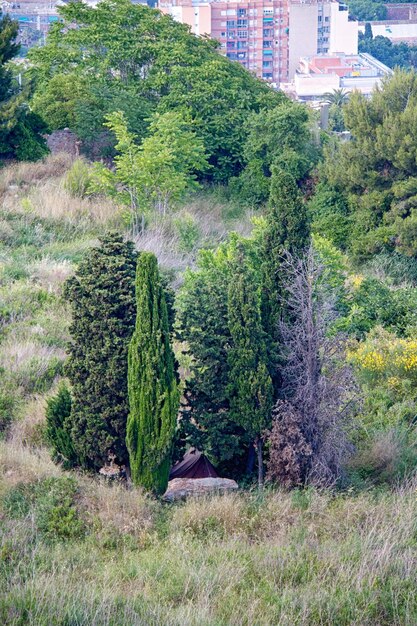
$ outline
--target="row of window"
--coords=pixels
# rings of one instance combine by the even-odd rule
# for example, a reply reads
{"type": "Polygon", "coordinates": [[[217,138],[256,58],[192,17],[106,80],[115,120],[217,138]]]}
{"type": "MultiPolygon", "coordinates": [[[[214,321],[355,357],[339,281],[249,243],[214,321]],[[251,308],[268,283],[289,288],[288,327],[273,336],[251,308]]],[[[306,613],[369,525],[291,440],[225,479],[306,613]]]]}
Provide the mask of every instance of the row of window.
{"type": "MultiPolygon", "coordinates": [[[[237,28],[247,28],[248,26],[253,27],[251,26],[257,27],[259,23],[255,20],[249,20],[239,19],[237,20],[228,20],[225,22],[221,22],[221,26],[228,29],[237,28]]],[[[263,18],[262,23],[264,26],[283,25],[284,23],[284,18],[263,18]]]]}
{"type": "MultiPolygon", "coordinates": [[[[244,17],[248,15],[251,16],[258,16],[258,9],[238,9],[229,9],[221,11],[221,16],[231,16],[244,17]]],[[[265,8],[261,11],[259,11],[259,15],[273,15],[274,13],[277,15],[284,13],[284,7],[276,7],[275,9],[271,8],[265,8]]]]}
{"type": "MultiPolygon", "coordinates": [[[[253,32],[249,33],[249,31],[245,30],[229,30],[227,31],[222,31],[220,34],[222,38],[232,39],[241,38],[246,39],[250,36],[254,36],[253,32]]],[[[274,29],[263,29],[263,39],[270,42],[272,46],[272,41],[270,39],[274,37],[274,29]]],[[[281,31],[277,29],[276,34],[277,36],[282,35],[286,33],[286,29],[281,29],[281,31]]],[[[265,45],[264,47],[269,47],[265,45]]]]}

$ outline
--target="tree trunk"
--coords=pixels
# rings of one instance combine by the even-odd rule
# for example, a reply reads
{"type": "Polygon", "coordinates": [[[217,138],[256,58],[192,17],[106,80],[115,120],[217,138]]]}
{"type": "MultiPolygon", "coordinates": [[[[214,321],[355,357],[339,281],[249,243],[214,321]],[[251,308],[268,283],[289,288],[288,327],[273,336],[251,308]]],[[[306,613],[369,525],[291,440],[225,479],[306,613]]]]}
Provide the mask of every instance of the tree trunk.
{"type": "Polygon", "coordinates": [[[263,463],[262,446],[263,442],[261,437],[257,437],[256,441],[255,439],[255,444],[257,452],[258,475],[258,485],[259,489],[263,489],[264,478],[263,475],[263,463]]]}
{"type": "Polygon", "coordinates": [[[246,469],[246,474],[250,476],[253,472],[255,464],[255,457],[256,459],[255,450],[255,445],[251,444],[249,448],[248,456],[247,460],[246,469]]]}

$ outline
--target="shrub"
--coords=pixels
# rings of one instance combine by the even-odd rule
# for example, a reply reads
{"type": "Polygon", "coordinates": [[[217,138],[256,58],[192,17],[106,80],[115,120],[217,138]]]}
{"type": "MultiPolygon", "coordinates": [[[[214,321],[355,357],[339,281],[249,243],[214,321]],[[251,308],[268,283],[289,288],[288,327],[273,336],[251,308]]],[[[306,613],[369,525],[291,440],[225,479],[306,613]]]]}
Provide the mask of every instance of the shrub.
{"type": "Polygon", "coordinates": [[[68,419],[71,412],[71,396],[67,386],[62,382],[56,395],[48,400],[46,412],[47,427],[46,436],[52,448],[54,460],[61,461],[68,466],[76,465],[77,459],[71,435],[71,426],[68,419]]]}
{"type": "Polygon", "coordinates": [[[186,210],[173,220],[174,227],[179,240],[178,245],[179,250],[183,252],[191,252],[196,246],[200,237],[200,229],[194,216],[186,210]]]}
{"type": "Polygon", "coordinates": [[[91,173],[88,164],[82,159],[76,159],[64,178],[64,188],[74,197],[79,198],[83,198],[88,194],[88,190],[91,182],[91,173]]]}
{"type": "Polygon", "coordinates": [[[267,479],[278,483],[284,487],[291,488],[303,484],[310,464],[312,453],[311,447],[307,442],[302,431],[302,415],[288,402],[278,401],[272,412],[273,424],[269,437],[269,458],[267,468],[267,479]]]}

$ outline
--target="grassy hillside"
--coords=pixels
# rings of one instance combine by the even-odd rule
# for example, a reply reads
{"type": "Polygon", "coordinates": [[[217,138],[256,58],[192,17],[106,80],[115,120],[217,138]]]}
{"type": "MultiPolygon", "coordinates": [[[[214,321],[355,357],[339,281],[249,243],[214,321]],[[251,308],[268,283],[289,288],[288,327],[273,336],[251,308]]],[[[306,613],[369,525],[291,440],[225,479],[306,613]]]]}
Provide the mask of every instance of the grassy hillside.
{"type": "Polygon", "coordinates": [[[310,491],[303,492],[230,495],[173,506],[157,504],[136,490],[130,492],[117,485],[112,487],[82,476],[66,476],[50,461],[45,451],[8,443],[0,448],[2,511],[2,535],[0,553],[0,570],[3,589],[0,600],[0,621],[5,624],[68,625],[176,625],[180,626],[265,625],[413,625],[417,622],[416,569],[416,532],[417,506],[414,484],[393,492],[332,495],[310,491]]]}
{"type": "MultiPolygon", "coordinates": [[[[44,441],[45,399],[52,393],[61,374],[68,337],[69,314],[61,296],[62,285],[84,253],[109,227],[124,228],[121,212],[107,200],[77,198],[67,176],[71,163],[65,156],[54,156],[41,163],[16,165],[1,171],[0,190],[3,209],[0,221],[0,423],[6,435],[0,447],[0,623],[10,625],[74,626],[177,625],[185,626],[258,625],[413,625],[417,623],[417,512],[416,485],[411,481],[397,489],[382,488],[358,492],[278,491],[250,492],[169,506],[125,487],[73,472],[67,474],[52,462],[44,441]]],[[[231,229],[250,232],[250,218],[211,193],[193,197],[182,210],[162,226],[154,223],[137,242],[138,248],[154,251],[174,284],[181,282],[181,270],[193,264],[198,247],[219,243],[231,229]]]]}

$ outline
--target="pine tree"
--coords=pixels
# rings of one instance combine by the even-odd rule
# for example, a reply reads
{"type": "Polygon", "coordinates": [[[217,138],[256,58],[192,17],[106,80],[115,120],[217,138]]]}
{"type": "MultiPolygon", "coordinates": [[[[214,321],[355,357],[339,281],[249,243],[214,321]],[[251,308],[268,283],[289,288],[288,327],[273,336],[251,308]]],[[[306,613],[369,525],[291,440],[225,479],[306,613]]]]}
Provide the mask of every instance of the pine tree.
{"type": "Polygon", "coordinates": [[[269,370],[273,380],[276,398],[280,387],[279,366],[279,321],[282,314],[283,286],[282,267],[283,253],[288,252],[296,255],[301,253],[308,246],[310,234],[307,211],[300,192],[293,176],[278,167],[272,166],[271,188],[268,212],[266,218],[267,223],[265,228],[261,253],[262,259],[262,323],[267,336],[267,343],[269,370]]]}
{"type": "Polygon", "coordinates": [[[238,254],[234,267],[233,278],[230,284],[228,296],[228,313],[231,343],[228,359],[230,369],[228,391],[231,415],[245,430],[253,441],[257,451],[259,486],[263,485],[263,465],[262,454],[263,432],[269,425],[273,399],[273,388],[267,365],[267,355],[264,332],[262,328],[260,309],[260,295],[256,277],[245,263],[243,254],[238,254]]]}
{"type": "Polygon", "coordinates": [[[134,287],[136,256],[131,242],[124,242],[120,235],[112,233],[102,238],[100,246],[91,250],[79,267],[76,275],[67,282],[65,293],[72,310],[72,323],[70,329],[72,338],[66,370],[72,386],[73,398],[69,424],[76,453],[81,466],[98,469],[108,462],[109,455],[115,455],[117,462],[124,465],[129,461],[125,441],[128,410],[127,387],[127,363],[128,345],[134,329],[135,311],[134,287]]]}
{"type": "Polygon", "coordinates": [[[136,278],[136,293],[137,313],[135,330],[129,346],[128,361],[128,387],[130,411],[127,424],[127,435],[126,440],[130,458],[130,465],[133,482],[157,494],[163,493],[167,485],[172,456],[173,439],[176,426],[179,398],[174,365],[174,357],[170,343],[170,338],[167,307],[164,290],[161,284],[156,257],[150,253],[141,253],[138,260],[136,278]]]}

